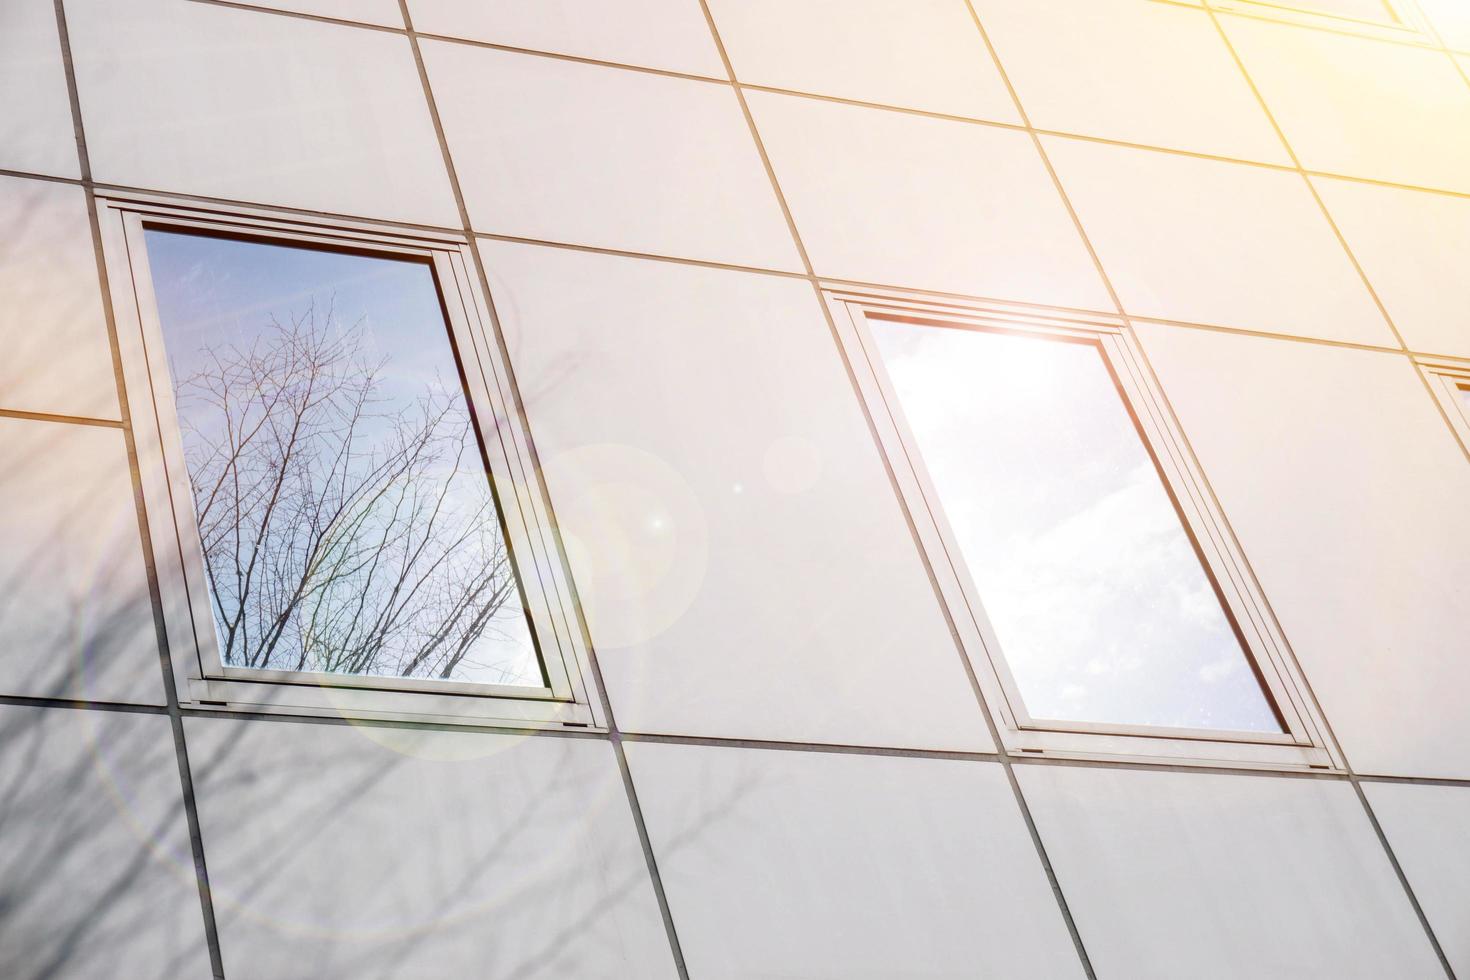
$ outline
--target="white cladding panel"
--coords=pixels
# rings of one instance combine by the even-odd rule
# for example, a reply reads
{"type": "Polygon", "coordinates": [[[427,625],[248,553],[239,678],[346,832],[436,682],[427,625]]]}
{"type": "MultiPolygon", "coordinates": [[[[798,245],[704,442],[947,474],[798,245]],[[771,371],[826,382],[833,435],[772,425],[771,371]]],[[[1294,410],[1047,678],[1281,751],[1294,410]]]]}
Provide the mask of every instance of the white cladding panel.
{"type": "Polygon", "coordinates": [[[20,696],[160,704],[164,702],[163,680],[123,433],[114,428],[0,417],[0,618],[0,693],[20,696]]]}
{"type": "Polygon", "coordinates": [[[1305,169],[1462,192],[1470,191],[1470,89],[1445,54],[1410,45],[1387,44],[1338,32],[1295,28],[1253,18],[1225,16],[1220,19],[1246,68],[1305,169]]]}
{"type": "Polygon", "coordinates": [[[724,79],[724,67],[698,0],[541,0],[409,0],[408,7],[416,31],[520,48],[559,53],[584,58],[724,79]]]}
{"type": "Polygon", "coordinates": [[[1453,968],[1459,976],[1470,973],[1470,917],[1465,914],[1470,905],[1470,787],[1376,783],[1366,783],[1362,786],[1412,887],[1453,968]]]}
{"type": "Polygon", "coordinates": [[[1049,136],[1043,144],[1126,311],[1132,315],[1195,322],[1365,344],[1395,345],[1394,336],[1303,179],[1295,173],[1049,136]]]}
{"type": "Polygon", "coordinates": [[[69,0],[67,7],[80,100],[94,176],[101,182],[417,223],[459,226],[458,212],[408,40],[401,35],[208,4],[162,0],[69,0]]]}
{"type": "Polygon", "coordinates": [[[737,980],[750,977],[855,978],[967,978],[976,976],[1054,980],[1081,977],[1083,971],[1002,767],[993,763],[637,743],[625,745],[691,976],[737,980]]]}
{"type": "Polygon", "coordinates": [[[1021,122],[1011,97],[986,48],[965,0],[738,0],[715,0],[710,6],[737,78],[743,83],[819,94],[854,100],[1013,123],[1021,122]]]}
{"type": "Polygon", "coordinates": [[[0,974],[8,978],[58,977],[103,980],[124,977],[208,977],[210,967],[169,719],[161,715],[0,705],[0,827],[0,908],[0,974]]]}
{"type": "Polygon", "coordinates": [[[1470,659],[1465,656],[1464,625],[1470,618],[1470,508],[1470,466],[1410,361],[1399,356],[1170,327],[1139,326],[1145,348],[1343,749],[1350,763],[1361,772],[1470,778],[1470,717],[1461,694],[1470,684],[1470,659]]]}
{"type": "MultiPolygon", "coordinates": [[[[1445,974],[1390,858],[1395,855],[1455,970],[1470,976],[1470,656],[1470,448],[1460,443],[1408,352],[1470,358],[1470,16],[1461,0],[1391,0],[1439,34],[1327,18],[1322,11],[1387,18],[1385,0],[1147,0],[0,0],[0,700],[0,970],[1,977],[207,977],[211,965],[190,829],[196,814],[228,978],[674,978],[673,929],[694,978],[1080,977],[1083,967],[922,554],[810,272],[848,287],[928,291],[932,306],[981,298],[1089,323],[1122,305],[1209,484],[1346,758],[1361,774],[1466,781],[1461,785],[1366,781],[1380,835],[1348,780],[1028,759],[1012,767],[1097,975],[1105,980],[1439,978],[1445,974]],[[124,429],[154,424],[141,390],[120,404],[78,138],[99,192],[276,212],[284,220],[386,222],[400,238],[473,232],[532,439],[576,599],[628,765],[607,733],[484,731],[188,709],[176,744],[124,429]]],[[[105,270],[124,298],[127,270],[105,270]]]]}
{"type": "Polygon", "coordinates": [[[1145,0],[975,0],[976,10],[1032,124],[1037,128],[1285,165],[1290,161],[1277,135],[1206,12],[1145,0]]]}
{"type": "Polygon", "coordinates": [[[1443,977],[1440,965],[1352,787],[1345,782],[1203,773],[1022,765],[1016,771],[1098,976],[1150,980],[1236,980],[1243,977],[1363,979],[1443,977]]]}
{"type": "Polygon", "coordinates": [[[424,42],[424,54],[473,227],[487,233],[786,270],[800,269],[800,259],[734,92],[726,86],[441,42],[424,42]]]}
{"type": "Polygon", "coordinates": [[[344,20],[390,27],[403,28],[404,22],[398,0],[251,0],[251,5],[269,9],[344,20]]]}
{"type": "Polygon", "coordinates": [[[80,177],[75,134],[57,24],[57,7],[54,0],[9,0],[0,6],[0,168],[64,177],[80,177]]]}
{"type": "Polygon", "coordinates": [[[507,344],[580,596],[620,727],[632,731],[976,750],[993,747],[955,646],[811,285],[797,280],[554,249],[481,241],[507,344]]]}
{"type": "Polygon", "coordinates": [[[116,382],[99,286],[97,266],[84,191],[64,184],[0,176],[0,341],[0,409],[114,420],[120,419],[116,382]]]}
{"type": "Polygon", "coordinates": [[[1313,182],[1407,346],[1416,352],[1470,357],[1470,277],[1465,274],[1470,265],[1470,199],[1333,178],[1315,178],[1313,182]]]}
{"type": "Polygon", "coordinates": [[[664,978],[676,973],[612,748],[606,742],[563,738],[189,718],[186,729],[224,959],[232,976],[340,978],[445,977],[509,977],[664,978]]]}
{"type": "Polygon", "coordinates": [[[754,91],[746,96],[778,179],[817,274],[833,278],[963,293],[984,297],[1109,310],[1112,305],[1083,242],[1030,137],[1014,130],[754,91]]]}

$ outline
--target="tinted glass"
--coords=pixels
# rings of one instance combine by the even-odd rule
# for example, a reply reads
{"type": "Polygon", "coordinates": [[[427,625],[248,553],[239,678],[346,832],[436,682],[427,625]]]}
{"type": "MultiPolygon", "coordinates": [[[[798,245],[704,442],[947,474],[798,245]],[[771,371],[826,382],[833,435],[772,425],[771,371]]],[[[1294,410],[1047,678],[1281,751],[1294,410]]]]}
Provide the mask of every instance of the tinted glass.
{"type": "Polygon", "coordinates": [[[1097,347],[1048,339],[870,320],[884,364],[1022,698],[1034,719],[1278,732],[1279,725],[1097,347]]]}
{"type": "Polygon", "coordinates": [[[543,674],[528,627],[431,268],[421,263],[149,230],[147,246],[211,590],[215,630],[226,666],[544,686],[543,674]]]}

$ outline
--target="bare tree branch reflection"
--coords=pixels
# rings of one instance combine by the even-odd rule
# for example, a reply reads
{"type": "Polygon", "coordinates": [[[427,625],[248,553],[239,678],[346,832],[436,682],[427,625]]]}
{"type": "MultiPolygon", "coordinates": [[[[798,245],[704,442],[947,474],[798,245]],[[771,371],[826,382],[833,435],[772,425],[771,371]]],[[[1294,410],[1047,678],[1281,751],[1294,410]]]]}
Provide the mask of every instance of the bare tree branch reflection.
{"type": "Polygon", "coordinates": [[[223,660],[228,666],[449,679],[472,667],[475,680],[522,683],[516,664],[497,664],[492,641],[519,613],[514,579],[468,410],[458,384],[423,383],[410,398],[394,393],[361,322],[349,326],[314,306],[284,321],[276,318],[247,345],[227,344],[201,350],[194,373],[177,381],[178,406],[223,660]]]}

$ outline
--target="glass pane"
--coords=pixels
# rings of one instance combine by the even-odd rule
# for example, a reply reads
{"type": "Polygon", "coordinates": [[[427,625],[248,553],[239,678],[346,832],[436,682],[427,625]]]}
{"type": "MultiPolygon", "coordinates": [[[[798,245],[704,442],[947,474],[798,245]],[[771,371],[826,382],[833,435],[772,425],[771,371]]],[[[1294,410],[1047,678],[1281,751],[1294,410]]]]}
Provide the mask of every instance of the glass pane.
{"type": "Polygon", "coordinates": [[[1038,719],[1273,732],[1282,731],[1096,346],[1045,339],[869,320],[881,355],[1008,665],[1031,715],[1038,719]]]}
{"type": "Polygon", "coordinates": [[[209,579],[220,654],[226,666],[434,679],[543,687],[545,682],[522,605],[431,268],[423,263],[150,230],[147,245],[209,579]]]}

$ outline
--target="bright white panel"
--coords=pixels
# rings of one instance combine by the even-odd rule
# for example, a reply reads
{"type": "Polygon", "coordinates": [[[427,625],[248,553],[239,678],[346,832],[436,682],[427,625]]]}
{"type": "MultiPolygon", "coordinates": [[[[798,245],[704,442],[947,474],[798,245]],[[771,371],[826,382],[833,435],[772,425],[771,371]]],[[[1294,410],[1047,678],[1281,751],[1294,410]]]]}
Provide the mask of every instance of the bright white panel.
{"type": "Polygon", "coordinates": [[[404,23],[398,0],[244,0],[253,6],[392,27],[402,28],[404,23]]]}
{"type": "Polygon", "coordinates": [[[0,827],[0,873],[3,877],[4,915],[0,917],[0,975],[12,978],[62,977],[80,980],[157,977],[209,977],[210,965],[169,720],[163,715],[0,705],[0,827]]]}
{"type": "Polygon", "coordinates": [[[733,90],[726,86],[441,42],[425,42],[423,50],[472,223],[483,232],[786,270],[800,269],[800,260],[733,90]]]}
{"type": "Polygon", "coordinates": [[[714,0],[710,6],[737,77],[743,82],[881,104],[1016,123],[1021,119],[964,0],[714,0]]]}
{"type": "Polygon", "coordinates": [[[976,7],[1003,66],[1034,126],[1117,140],[1283,164],[1290,161],[1268,120],[1206,12],[1147,0],[978,0],[976,7]]]}
{"type": "Polygon", "coordinates": [[[1178,328],[1138,325],[1149,356],[1343,749],[1359,772],[1470,778],[1470,719],[1462,694],[1470,685],[1470,658],[1465,657],[1464,624],[1470,620],[1470,508],[1470,473],[1462,449],[1407,357],[1178,328]]]}
{"type": "Polygon", "coordinates": [[[1438,960],[1352,788],[1347,782],[1255,776],[1028,765],[1017,767],[1018,777],[1086,948],[1099,976],[1149,980],[1237,980],[1242,977],[1367,979],[1443,977],[1438,960]]]}
{"type": "Polygon", "coordinates": [[[159,704],[164,702],[161,668],[123,434],[114,428],[0,417],[0,643],[0,692],[13,695],[159,704]]]}
{"type": "Polygon", "coordinates": [[[1045,148],[1126,310],[1131,314],[1370,344],[1397,345],[1394,337],[1309,189],[1296,173],[1047,136],[1045,148]]]}
{"type": "Polygon", "coordinates": [[[491,285],[557,518],[618,722],[625,730],[842,743],[986,750],[992,747],[960,658],[812,288],[803,281],[562,250],[482,242],[491,285]]]}
{"type": "Polygon", "coordinates": [[[626,742],[641,805],[691,976],[737,980],[754,977],[849,978],[1080,978],[1083,970],[1002,768],[998,764],[626,742]]]}
{"type": "Polygon", "coordinates": [[[409,0],[409,11],[417,31],[529,49],[567,54],[591,59],[725,79],[726,72],[698,0],[534,0],[409,0]]]}
{"type": "Polygon", "coordinates": [[[1111,309],[1111,304],[1082,241],[1029,136],[1018,131],[752,91],[748,97],[763,140],[817,273],[830,277],[1092,309],[1111,309]]]}
{"type": "Polygon", "coordinates": [[[1362,786],[1434,932],[1457,975],[1470,974],[1470,919],[1464,912],[1470,905],[1470,787],[1367,783],[1362,786]]]}
{"type": "Polygon", "coordinates": [[[0,6],[0,168],[67,177],[80,176],[71,108],[59,40],[55,0],[8,0],[0,6]]]}
{"type": "Polygon", "coordinates": [[[233,976],[338,978],[389,977],[509,977],[658,978],[677,975],[612,748],[605,741],[332,725],[189,718],[186,730],[224,962],[233,976]]]}
{"type": "Polygon", "coordinates": [[[400,35],[205,4],[159,0],[71,0],[67,8],[88,145],[95,176],[99,181],[379,218],[458,226],[459,217],[408,40],[400,35]]]}
{"type": "Polygon", "coordinates": [[[1470,278],[1465,275],[1470,263],[1470,199],[1341,180],[1318,178],[1313,180],[1338,226],[1409,348],[1420,352],[1470,356],[1470,278]]]}
{"type": "Polygon", "coordinates": [[[1470,49],[1470,8],[1460,0],[1417,0],[1418,5],[1446,46],[1462,50],[1470,49]]]}
{"type": "Polygon", "coordinates": [[[1390,0],[1287,0],[1271,5],[1292,10],[1323,14],[1371,23],[1382,24],[1392,24],[1398,22],[1389,5],[1390,0]]]}
{"type": "Polygon", "coordinates": [[[1470,192],[1470,89],[1443,53],[1320,30],[1306,30],[1250,18],[1225,16],[1221,18],[1247,69],[1306,169],[1470,192]]]}
{"type": "Polygon", "coordinates": [[[0,341],[0,408],[115,420],[120,418],[116,384],[84,191],[75,186],[0,176],[0,341]]]}

